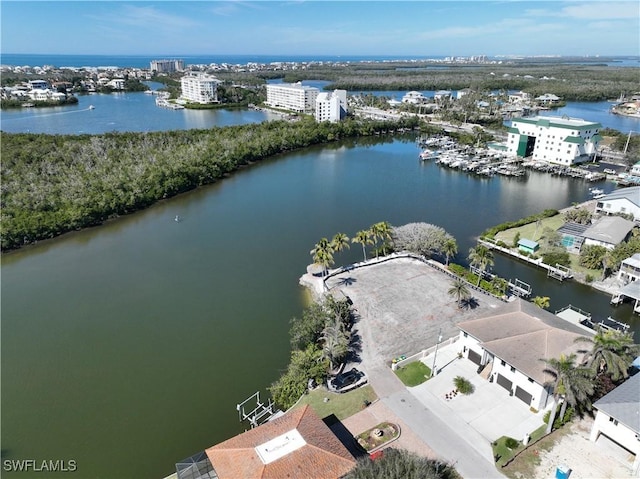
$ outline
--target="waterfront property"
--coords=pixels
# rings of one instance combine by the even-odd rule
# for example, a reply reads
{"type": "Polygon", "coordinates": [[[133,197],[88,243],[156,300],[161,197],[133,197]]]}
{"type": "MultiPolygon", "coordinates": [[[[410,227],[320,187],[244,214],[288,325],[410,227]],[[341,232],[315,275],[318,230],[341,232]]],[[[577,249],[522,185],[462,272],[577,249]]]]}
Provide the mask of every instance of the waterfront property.
{"type": "Polygon", "coordinates": [[[347,111],[347,90],[335,90],[332,92],[323,92],[319,93],[315,101],[315,119],[319,122],[326,121],[333,122],[337,122],[345,118],[347,111]]]}
{"type": "Polygon", "coordinates": [[[615,246],[628,239],[636,223],[617,216],[606,216],[599,219],[582,233],[585,245],[591,245],[602,246],[608,249],[613,249],[615,246]]]}
{"type": "Polygon", "coordinates": [[[605,439],[613,441],[615,445],[634,456],[632,470],[633,477],[640,477],[640,374],[636,374],[594,403],[594,407],[597,411],[591,431],[590,440],[596,443],[605,439]]]}
{"type": "Polygon", "coordinates": [[[510,156],[531,157],[535,161],[541,161],[566,166],[586,161],[592,158],[601,139],[599,132],[601,124],[587,121],[581,119],[545,116],[538,116],[531,118],[521,118],[512,120],[511,125],[508,129],[507,147],[510,156]]]}
{"type": "Polygon", "coordinates": [[[595,209],[595,213],[603,213],[609,215],[618,213],[631,214],[635,220],[640,220],[640,186],[618,189],[598,200],[595,209]]]}
{"type": "Polygon", "coordinates": [[[525,253],[532,254],[536,253],[539,249],[539,243],[535,241],[523,238],[518,241],[518,249],[525,253]]]}
{"type": "Polygon", "coordinates": [[[205,104],[218,102],[217,91],[217,87],[220,81],[213,76],[197,72],[192,72],[181,78],[181,98],[189,102],[205,104]]]}
{"type": "Polygon", "coordinates": [[[319,93],[319,89],[314,87],[309,86],[299,83],[288,84],[284,83],[278,84],[266,84],[267,94],[267,99],[265,103],[271,107],[284,109],[300,113],[309,113],[314,111],[316,106],[316,99],[319,93]]]}
{"type": "Polygon", "coordinates": [[[623,260],[621,264],[618,272],[617,279],[625,284],[640,279],[640,253],[636,253],[630,257],[623,260]]]}
{"type": "Polygon", "coordinates": [[[506,390],[534,409],[541,410],[548,407],[552,400],[552,392],[547,383],[553,379],[545,370],[547,366],[543,361],[574,353],[581,356],[581,346],[575,343],[576,338],[590,334],[587,330],[564,320],[524,300],[519,299],[497,309],[487,316],[481,318],[463,322],[458,325],[460,332],[459,344],[464,356],[478,366],[478,374],[506,390]]]}
{"type": "Polygon", "coordinates": [[[258,478],[317,478],[319,474],[326,479],[338,479],[350,471],[356,464],[356,460],[330,429],[313,411],[309,405],[294,409],[275,419],[218,444],[206,449],[206,458],[197,454],[200,471],[194,471],[194,468],[177,468],[177,479],[215,478],[219,479],[258,478]]]}

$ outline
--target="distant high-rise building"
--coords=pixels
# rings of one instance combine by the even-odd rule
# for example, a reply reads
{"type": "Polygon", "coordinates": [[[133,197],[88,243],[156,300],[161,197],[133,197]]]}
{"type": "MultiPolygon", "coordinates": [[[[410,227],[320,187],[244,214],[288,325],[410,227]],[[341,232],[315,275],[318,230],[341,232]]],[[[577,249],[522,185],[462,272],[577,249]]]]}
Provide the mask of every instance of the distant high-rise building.
{"type": "Polygon", "coordinates": [[[184,60],[154,60],[150,62],[150,68],[152,72],[160,73],[164,73],[179,72],[184,70],[184,60]]]}
{"type": "Polygon", "coordinates": [[[218,102],[217,91],[217,87],[220,81],[213,76],[202,73],[197,73],[193,72],[181,78],[181,98],[193,103],[214,103],[218,102]]]}
{"type": "Polygon", "coordinates": [[[303,85],[300,82],[292,84],[269,84],[266,86],[267,90],[267,99],[266,104],[275,108],[280,108],[300,112],[306,112],[311,113],[315,111],[317,97],[319,92],[318,88],[303,85]]]}

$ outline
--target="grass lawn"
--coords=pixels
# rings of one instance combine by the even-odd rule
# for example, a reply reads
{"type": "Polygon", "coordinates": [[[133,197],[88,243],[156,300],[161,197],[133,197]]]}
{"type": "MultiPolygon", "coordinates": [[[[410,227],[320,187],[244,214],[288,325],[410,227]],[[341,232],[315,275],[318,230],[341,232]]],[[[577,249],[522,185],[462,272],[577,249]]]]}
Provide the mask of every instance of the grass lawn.
{"type": "Polygon", "coordinates": [[[328,391],[324,386],[311,391],[303,397],[296,407],[309,404],[320,418],[325,418],[333,413],[340,421],[362,410],[365,406],[365,401],[372,402],[378,398],[373,389],[370,385],[366,385],[342,394],[328,391]],[[325,402],[325,397],[329,400],[325,402]]]}
{"type": "MultiPolygon", "coordinates": [[[[518,445],[512,449],[508,448],[506,444],[507,436],[503,436],[492,444],[494,458],[499,457],[496,461],[496,466],[501,467],[519,452],[525,448],[521,441],[518,441],[518,445]]],[[[530,443],[534,442],[544,436],[546,428],[546,424],[531,433],[530,438],[530,443]]]]}
{"type": "Polygon", "coordinates": [[[416,361],[397,369],[395,372],[399,378],[406,386],[411,387],[416,386],[426,381],[431,375],[431,369],[420,361],[416,361]]]}
{"type": "Polygon", "coordinates": [[[512,228],[498,233],[494,238],[498,241],[502,241],[512,247],[515,236],[519,231],[521,239],[527,239],[535,241],[539,241],[543,234],[544,229],[548,227],[554,230],[559,229],[564,223],[564,214],[558,214],[552,217],[542,219],[539,226],[536,225],[537,222],[530,223],[516,228],[512,228]]]}

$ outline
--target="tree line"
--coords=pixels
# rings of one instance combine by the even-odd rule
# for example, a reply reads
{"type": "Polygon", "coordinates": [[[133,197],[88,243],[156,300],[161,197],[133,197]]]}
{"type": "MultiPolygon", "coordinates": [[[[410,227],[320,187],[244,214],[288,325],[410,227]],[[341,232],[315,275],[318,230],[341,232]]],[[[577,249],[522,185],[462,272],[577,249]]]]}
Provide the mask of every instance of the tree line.
{"type": "Polygon", "coordinates": [[[99,224],[109,218],[139,210],[155,202],[218,180],[241,167],[284,152],[341,139],[384,134],[417,127],[419,122],[415,117],[396,120],[352,120],[336,123],[318,123],[308,117],[296,122],[274,121],[257,124],[197,130],[139,133],[124,132],[95,135],[75,135],[15,134],[0,132],[0,152],[3,160],[1,194],[1,246],[4,251],[40,240],[54,237],[68,231],[99,224]]]}

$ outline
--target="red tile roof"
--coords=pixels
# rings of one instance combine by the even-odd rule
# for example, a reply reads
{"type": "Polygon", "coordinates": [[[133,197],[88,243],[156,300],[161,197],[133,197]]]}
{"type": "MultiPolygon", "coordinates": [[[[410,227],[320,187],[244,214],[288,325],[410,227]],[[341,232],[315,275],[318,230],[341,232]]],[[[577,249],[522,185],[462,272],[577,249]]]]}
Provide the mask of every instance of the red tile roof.
{"type": "Polygon", "coordinates": [[[313,411],[308,405],[289,412],[280,417],[216,445],[205,451],[219,479],[329,479],[342,477],[354,467],[356,462],[352,455],[327,426],[313,411]],[[274,438],[296,429],[304,439],[306,445],[268,464],[264,464],[256,452],[255,448],[274,438]]]}

